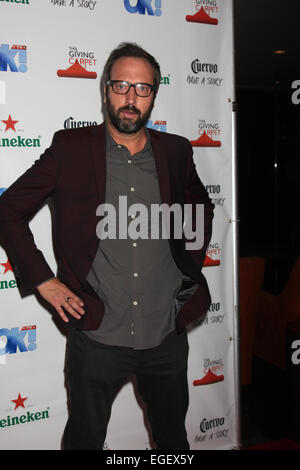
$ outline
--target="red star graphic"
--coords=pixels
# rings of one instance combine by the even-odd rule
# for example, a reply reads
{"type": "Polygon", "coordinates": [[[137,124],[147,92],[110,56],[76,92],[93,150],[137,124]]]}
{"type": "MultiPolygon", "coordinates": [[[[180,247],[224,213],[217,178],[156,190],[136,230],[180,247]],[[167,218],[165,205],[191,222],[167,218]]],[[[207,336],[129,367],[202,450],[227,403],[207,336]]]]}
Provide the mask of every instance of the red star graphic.
{"type": "Polygon", "coordinates": [[[9,261],[8,259],[6,263],[0,263],[1,265],[5,267],[4,274],[9,271],[12,271],[13,273],[13,269],[9,261]]]}
{"type": "Polygon", "coordinates": [[[22,398],[20,394],[19,392],[18,397],[16,400],[10,400],[15,403],[15,411],[18,407],[22,407],[25,408],[24,403],[25,400],[27,400],[27,396],[26,398],[22,398]]]}
{"type": "Polygon", "coordinates": [[[14,130],[16,133],[15,124],[20,121],[14,120],[12,120],[11,115],[9,115],[8,120],[2,120],[3,124],[4,122],[6,126],[5,131],[9,130],[10,129],[14,130]]]}

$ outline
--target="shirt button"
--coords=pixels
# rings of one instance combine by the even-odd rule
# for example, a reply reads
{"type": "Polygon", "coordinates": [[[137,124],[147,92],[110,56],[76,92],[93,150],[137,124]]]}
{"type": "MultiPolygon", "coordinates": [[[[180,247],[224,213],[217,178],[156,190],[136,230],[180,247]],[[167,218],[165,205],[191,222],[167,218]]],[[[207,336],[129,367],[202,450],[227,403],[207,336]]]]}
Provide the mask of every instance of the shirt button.
{"type": "Polygon", "coordinates": [[[119,143],[117,146],[118,149],[121,149],[122,147],[119,143]]]}
{"type": "Polygon", "coordinates": [[[136,305],[134,306],[138,305],[138,302],[137,301],[133,301],[133,305],[136,305]]]}
{"type": "Polygon", "coordinates": [[[136,188],[132,187],[129,189],[133,192],[135,189],[136,188]]]}
{"type": "Polygon", "coordinates": [[[134,278],[135,277],[138,277],[138,273],[133,273],[134,278]]]}
{"type": "Polygon", "coordinates": [[[129,165],[132,161],[130,158],[128,161],[129,165]]]}
{"type": "Polygon", "coordinates": [[[129,217],[131,217],[131,219],[135,219],[135,215],[133,214],[129,217]]]}
{"type": "Polygon", "coordinates": [[[137,246],[137,243],[135,242],[133,242],[132,246],[135,247],[137,246]]]}

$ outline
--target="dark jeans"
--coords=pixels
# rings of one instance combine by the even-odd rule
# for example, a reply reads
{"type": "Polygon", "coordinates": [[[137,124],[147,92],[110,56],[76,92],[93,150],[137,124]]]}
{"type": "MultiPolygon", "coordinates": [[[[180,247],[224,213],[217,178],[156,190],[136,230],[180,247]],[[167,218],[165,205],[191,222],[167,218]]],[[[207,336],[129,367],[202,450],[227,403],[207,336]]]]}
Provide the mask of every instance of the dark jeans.
{"type": "Polygon", "coordinates": [[[147,415],[151,425],[153,438],[157,445],[158,449],[169,449],[188,450],[189,446],[186,434],[185,421],[188,405],[187,360],[189,347],[185,330],[182,334],[172,333],[157,347],[145,350],[136,350],[129,348],[103,345],[92,340],[83,333],[77,330],[70,330],[67,349],[67,377],[69,382],[71,409],[64,435],[64,450],[102,450],[111,413],[111,406],[124,381],[132,374],[136,375],[139,393],[147,407],[147,415]]]}

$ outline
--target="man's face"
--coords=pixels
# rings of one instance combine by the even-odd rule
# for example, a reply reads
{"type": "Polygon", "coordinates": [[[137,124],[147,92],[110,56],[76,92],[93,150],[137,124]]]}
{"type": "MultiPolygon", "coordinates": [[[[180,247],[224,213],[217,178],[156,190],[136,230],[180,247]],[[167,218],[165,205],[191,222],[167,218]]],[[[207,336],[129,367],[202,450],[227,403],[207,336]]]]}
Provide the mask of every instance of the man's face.
{"type": "MultiPolygon", "coordinates": [[[[120,133],[131,134],[135,133],[145,126],[151,114],[152,109],[154,105],[154,92],[151,93],[149,97],[141,97],[137,96],[133,87],[131,87],[128,93],[124,95],[114,93],[111,87],[105,88],[104,101],[106,104],[107,112],[109,119],[112,124],[120,133]]],[[[154,84],[154,73],[152,67],[145,59],[128,57],[124,57],[117,60],[112,67],[110,79],[125,81],[132,83],[141,83],[154,84]]]]}

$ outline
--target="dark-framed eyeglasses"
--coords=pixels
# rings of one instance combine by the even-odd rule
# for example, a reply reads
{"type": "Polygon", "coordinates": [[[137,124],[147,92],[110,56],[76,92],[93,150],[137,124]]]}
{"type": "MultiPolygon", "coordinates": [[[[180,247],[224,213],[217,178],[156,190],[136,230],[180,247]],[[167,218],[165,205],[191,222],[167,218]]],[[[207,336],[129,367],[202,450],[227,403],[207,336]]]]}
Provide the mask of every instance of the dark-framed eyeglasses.
{"type": "Polygon", "coordinates": [[[153,85],[145,83],[131,83],[126,81],[116,80],[107,80],[106,84],[107,86],[111,86],[114,93],[124,95],[128,93],[131,87],[133,87],[137,96],[144,97],[149,97],[153,90],[155,93],[155,89],[153,85]]]}

